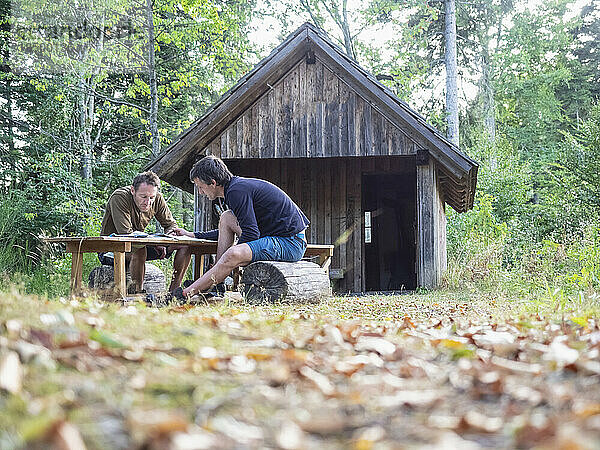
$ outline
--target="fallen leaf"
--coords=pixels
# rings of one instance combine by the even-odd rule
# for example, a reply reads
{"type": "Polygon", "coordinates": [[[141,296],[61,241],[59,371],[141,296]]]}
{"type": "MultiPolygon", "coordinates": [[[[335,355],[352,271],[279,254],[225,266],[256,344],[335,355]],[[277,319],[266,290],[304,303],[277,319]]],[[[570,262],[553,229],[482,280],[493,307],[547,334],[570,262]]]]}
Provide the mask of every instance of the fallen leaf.
{"type": "Polygon", "coordinates": [[[600,403],[591,403],[577,402],[573,407],[573,411],[576,416],[580,418],[584,418],[585,419],[592,416],[600,414],[600,403]]]}
{"type": "Polygon", "coordinates": [[[254,441],[258,441],[263,439],[263,432],[261,428],[237,420],[231,417],[225,416],[218,416],[211,423],[211,427],[215,430],[220,432],[243,445],[252,443],[254,441]]]}
{"type": "Polygon", "coordinates": [[[10,347],[18,353],[20,358],[21,362],[25,364],[29,363],[36,358],[43,360],[52,360],[52,355],[49,349],[40,345],[32,344],[26,341],[19,340],[10,347]]]}
{"type": "Polygon", "coordinates": [[[229,370],[238,373],[248,374],[254,372],[257,364],[255,360],[250,359],[243,355],[236,355],[231,358],[228,366],[229,370]]]}
{"type": "Polygon", "coordinates": [[[385,408],[393,408],[401,405],[405,405],[413,407],[428,407],[440,401],[444,398],[444,394],[442,391],[434,390],[403,390],[405,391],[400,391],[391,396],[382,396],[377,400],[377,404],[385,408]]]}
{"type": "Polygon", "coordinates": [[[500,430],[503,425],[502,419],[498,417],[490,417],[475,411],[468,411],[463,417],[461,421],[460,427],[464,429],[487,433],[494,433],[500,430]]]}
{"type": "Polygon", "coordinates": [[[279,447],[286,450],[291,450],[303,448],[305,439],[304,432],[294,421],[286,420],[281,425],[276,435],[276,442],[279,447]]]}
{"type": "Polygon", "coordinates": [[[135,432],[140,432],[144,435],[156,435],[180,431],[186,431],[188,427],[188,422],[185,417],[178,413],[173,411],[163,410],[137,410],[130,412],[127,425],[135,432]]]}
{"type": "Polygon", "coordinates": [[[61,450],[85,450],[86,447],[77,427],[68,422],[59,422],[54,428],[51,434],[51,440],[56,447],[61,450]]]}
{"type": "Polygon", "coordinates": [[[214,448],[218,445],[218,440],[214,435],[202,430],[197,430],[189,433],[177,432],[173,433],[170,438],[170,450],[200,450],[214,448]]]}
{"type": "Polygon", "coordinates": [[[108,334],[100,331],[94,328],[90,331],[89,337],[90,339],[99,343],[103,346],[113,348],[123,348],[127,346],[118,341],[108,334]]]}
{"type": "Polygon", "coordinates": [[[306,432],[323,436],[336,435],[345,431],[350,425],[346,419],[337,411],[326,409],[319,409],[321,410],[314,411],[307,417],[299,421],[299,426],[306,432]]]}
{"type": "Polygon", "coordinates": [[[538,364],[533,364],[517,361],[506,359],[493,355],[490,360],[491,363],[499,368],[505,369],[513,372],[525,374],[532,374],[536,375],[542,372],[542,366],[538,364]]]}
{"type": "Polygon", "coordinates": [[[396,345],[393,343],[383,338],[377,337],[360,336],[357,341],[354,347],[356,352],[366,351],[370,351],[375,352],[384,357],[388,357],[393,355],[396,351],[396,345]]]}
{"type": "Polygon", "coordinates": [[[559,339],[555,339],[549,346],[547,352],[543,355],[543,359],[549,361],[556,363],[558,366],[562,366],[569,365],[575,363],[579,357],[579,352],[576,350],[566,345],[559,339]]]}
{"type": "Polygon", "coordinates": [[[300,370],[300,374],[311,381],[320,389],[323,394],[327,396],[331,396],[335,394],[335,388],[334,386],[325,375],[321,374],[307,366],[303,366],[300,370]]]}
{"type": "Polygon", "coordinates": [[[262,366],[262,373],[269,385],[274,386],[280,386],[288,382],[291,376],[291,372],[288,366],[285,364],[274,362],[269,364],[262,366]]]}
{"type": "Polygon", "coordinates": [[[15,351],[10,351],[0,357],[0,388],[7,391],[12,394],[16,394],[20,392],[22,388],[23,369],[18,355],[15,351]]]}
{"type": "Polygon", "coordinates": [[[459,426],[461,422],[461,417],[450,416],[436,415],[431,415],[428,419],[429,426],[440,429],[456,430],[459,426]]]}
{"type": "Polygon", "coordinates": [[[23,328],[23,322],[17,319],[10,319],[5,322],[5,326],[7,331],[8,337],[12,339],[18,339],[20,336],[21,332],[23,328]]]}

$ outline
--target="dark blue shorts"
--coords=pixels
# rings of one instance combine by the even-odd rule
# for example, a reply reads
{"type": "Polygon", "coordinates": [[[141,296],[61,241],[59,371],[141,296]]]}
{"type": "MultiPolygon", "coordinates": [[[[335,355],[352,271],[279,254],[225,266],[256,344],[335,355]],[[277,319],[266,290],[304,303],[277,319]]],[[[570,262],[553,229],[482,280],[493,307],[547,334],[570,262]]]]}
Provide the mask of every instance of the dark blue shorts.
{"type": "MultiPolygon", "coordinates": [[[[98,253],[98,257],[102,265],[114,265],[114,256],[112,252],[106,252],[104,253],[98,253]]],[[[149,245],[145,247],[147,251],[147,257],[145,261],[158,260],[160,256],[160,252],[157,250],[156,246],[149,245]]],[[[166,258],[170,258],[174,250],[166,246],[166,258]]]]}
{"type": "Polygon", "coordinates": [[[252,262],[259,261],[274,261],[295,262],[300,260],[304,255],[307,244],[304,232],[301,232],[291,237],[269,236],[260,238],[246,243],[250,248],[252,252],[252,262]]]}

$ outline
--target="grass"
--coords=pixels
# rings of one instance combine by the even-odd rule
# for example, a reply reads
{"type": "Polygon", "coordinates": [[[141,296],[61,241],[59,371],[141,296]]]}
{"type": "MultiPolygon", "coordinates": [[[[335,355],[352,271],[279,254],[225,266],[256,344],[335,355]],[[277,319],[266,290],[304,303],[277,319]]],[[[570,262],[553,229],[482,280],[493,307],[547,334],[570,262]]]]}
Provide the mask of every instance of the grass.
{"type": "MultiPolygon", "coordinates": [[[[216,302],[189,308],[150,308],[141,303],[127,306],[99,301],[95,296],[73,299],[22,294],[22,286],[13,286],[0,292],[0,340],[4,335],[13,341],[27,337],[31,342],[32,331],[41,335],[46,333],[54,346],[54,362],[39,361],[25,365],[23,393],[16,395],[0,394],[0,448],[16,448],[43,441],[60,419],[76,425],[90,448],[124,448],[140,444],[148,436],[144,431],[136,442],[135,426],[130,424],[132,414],[157,409],[181,415],[188,422],[202,423],[202,412],[197,405],[211,405],[223,414],[235,409],[260,421],[273,414],[272,406],[256,404],[239,409],[257,382],[257,376],[224,369],[234,355],[242,355],[259,363],[263,374],[270,370],[269,361],[280,350],[265,343],[256,348],[249,346],[254,340],[273,339],[277,342],[295,342],[313,338],[331,323],[350,328],[354,322],[374,330],[393,329],[404,324],[434,326],[436,321],[484,322],[498,323],[510,318],[526,327],[532,326],[531,314],[541,314],[559,321],[569,318],[582,322],[598,315],[598,306],[594,299],[583,297],[578,304],[553,291],[537,297],[524,298],[497,291],[441,289],[396,295],[336,296],[319,304],[249,306],[232,295],[216,302]],[[108,357],[90,354],[88,349],[101,349],[108,357]]],[[[454,348],[448,343],[447,359],[473,358],[472,348],[454,348]]],[[[305,352],[296,349],[290,357],[301,361],[305,352]]],[[[6,344],[0,341],[0,353],[6,352],[6,344]]]]}

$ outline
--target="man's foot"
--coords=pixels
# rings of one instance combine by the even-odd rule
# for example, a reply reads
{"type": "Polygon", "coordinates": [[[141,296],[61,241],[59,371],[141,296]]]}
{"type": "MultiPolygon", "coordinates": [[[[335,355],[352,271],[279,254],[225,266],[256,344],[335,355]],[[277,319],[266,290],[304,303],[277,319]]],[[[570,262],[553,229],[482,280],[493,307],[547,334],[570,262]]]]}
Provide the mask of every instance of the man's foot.
{"type": "Polygon", "coordinates": [[[178,287],[173,291],[171,293],[173,299],[178,301],[181,303],[187,301],[187,299],[185,295],[184,296],[182,287],[178,287]]]}
{"type": "MultiPolygon", "coordinates": [[[[219,297],[224,297],[226,290],[224,283],[218,283],[212,287],[209,291],[205,292],[198,292],[192,295],[200,295],[206,298],[219,297]]],[[[185,280],[182,284],[183,289],[187,288],[194,282],[190,280],[185,280]]],[[[177,288],[173,293],[178,289],[182,290],[182,288],[177,288]]]]}
{"type": "Polygon", "coordinates": [[[127,292],[129,295],[142,294],[146,294],[146,290],[144,289],[138,289],[137,284],[135,283],[130,283],[127,287],[127,292]]]}

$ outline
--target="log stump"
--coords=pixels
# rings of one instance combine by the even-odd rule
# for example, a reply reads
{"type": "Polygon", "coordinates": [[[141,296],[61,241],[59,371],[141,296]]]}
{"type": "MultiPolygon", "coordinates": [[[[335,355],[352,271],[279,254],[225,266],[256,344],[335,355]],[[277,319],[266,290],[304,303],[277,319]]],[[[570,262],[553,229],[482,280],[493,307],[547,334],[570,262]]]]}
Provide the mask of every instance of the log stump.
{"type": "Polygon", "coordinates": [[[300,261],[295,263],[266,261],[258,261],[245,267],[240,281],[242,285],[240,289],[246,301],[253,304],[276,301],[299,303],[306,302],[317,303],[331,295],[330,281],[326,271],[317,264],[306,261],[300,261]]]}
{"type": "MultiPolygon", "coordinates": [[[[107,265],[102,265],[97,267],[96,267],[90,272],[89,279],[89,286],[91,289],[104,290],[114,288],[114,270],[113,266],[107,265]]],[[[145,267],[144,288],[147,293],[160,293],[165,291],[166,282],[164,273],[159,268],[152,264],[146,263],[145,267]]],[[[127,271],[126,276],[127,283],[131,282],[131,275],[127,271]]]]}

